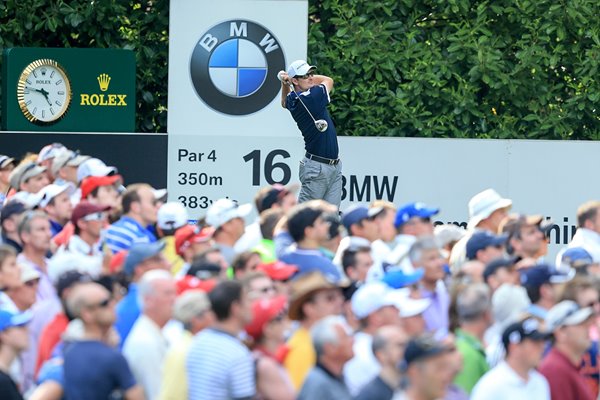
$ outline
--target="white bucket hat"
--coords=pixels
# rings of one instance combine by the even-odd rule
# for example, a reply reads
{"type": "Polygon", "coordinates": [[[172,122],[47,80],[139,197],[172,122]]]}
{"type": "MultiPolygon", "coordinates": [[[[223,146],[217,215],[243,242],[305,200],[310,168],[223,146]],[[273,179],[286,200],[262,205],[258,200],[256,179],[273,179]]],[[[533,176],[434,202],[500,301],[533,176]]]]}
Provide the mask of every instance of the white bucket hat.
{"type": "Polygon", "coordinates": [[[512,200],[503,198],[493,189],[487,189],[472,197],[468,204],[469,214],[469,221],[467,227],[469,229],[476,227],[481,221],[489,217],[494,211],[505,208],[510,208],[512,205],[512,200]]]}

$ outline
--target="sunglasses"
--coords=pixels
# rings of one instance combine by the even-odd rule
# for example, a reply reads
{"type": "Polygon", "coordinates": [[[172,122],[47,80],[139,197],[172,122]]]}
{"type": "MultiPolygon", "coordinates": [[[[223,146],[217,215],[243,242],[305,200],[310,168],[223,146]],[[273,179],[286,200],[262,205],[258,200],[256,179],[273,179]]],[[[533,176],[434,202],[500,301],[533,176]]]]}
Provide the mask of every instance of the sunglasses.
{"type": "Polygon", "coordinates": [[[273,286],[265,286],[267,287],[262,287],[264,288],[257,289],[258,292],[266,294],[267,293],[271,292],[276,292],[276,288],[273,286]]]}
{"type": "Polygon", "coordinates": [[[304,80],[314,76],[314,72],[309,72],[306,74],[301,76],[297,76],[294,78],[298,79],[302,79],[304,80]]]}
{"type": "Polygon", "coordinates": [[[107,216],[105,212],[98,212],[90,214],[89,214],[82,218],[85,221],[101,221],[107,218],[107,216]]]}
{"type": "Polygon", "coordinates": [[[87,307],[91,309],[96,308],[106,308],[112,301],[112,297],[109,297],[104,300],[96,304],[87,305],[87,307]]]}
{"type": "Polygon", "coordinates": [[[37,286],[39,284],[40,280],[40,278],[37,278],[24,282],[24,285],[31,288],[37,286]]]}

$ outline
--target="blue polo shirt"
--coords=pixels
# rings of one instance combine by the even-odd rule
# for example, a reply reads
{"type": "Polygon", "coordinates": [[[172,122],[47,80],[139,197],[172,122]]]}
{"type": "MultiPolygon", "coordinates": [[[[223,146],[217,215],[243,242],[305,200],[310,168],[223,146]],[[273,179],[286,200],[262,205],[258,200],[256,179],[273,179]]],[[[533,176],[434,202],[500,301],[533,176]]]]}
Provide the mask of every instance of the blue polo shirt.
{"type": "Polygon", "coordinates": [[[305,92],[288,93],[286,100],[286,107],[291,113],[299,128],[302,133],[305,144],[305,150],[314,155],[331,159],[338,159],[339,152],[336,129],[332,120],[327,110],[327,106],[330,101],[329,94],[324,84],[314,86],[305,92]],[[316,120],[322,119],[328,122],[328,129],[324,132],[320,132],[315,126],[314,122],[306,110],[299,101],[298,96],[301,96],[302,101],[316,120]]]}
{"type": "Polygon", "coordinates": [[[108,247],[114,254],[122,250],[128,250],[135,243],[151,243],[157,241],[156,236],[145,227],[141,225],[135,220],[126,216],[124,216],[116,222],[108,227],[105,236],[106,240],[105,242],[108,247]]]}
{"type": "Polygon", "coordinates": [[[116,306],[116,311],[117,319],[115,323],[115,327],[121,339],[120,345],[121,349],[134,324],[141,313],[141,309],[137,297],[137,283],[130,283],[129,286],[127,295],[121,299],[121,300],[116,306]]]}

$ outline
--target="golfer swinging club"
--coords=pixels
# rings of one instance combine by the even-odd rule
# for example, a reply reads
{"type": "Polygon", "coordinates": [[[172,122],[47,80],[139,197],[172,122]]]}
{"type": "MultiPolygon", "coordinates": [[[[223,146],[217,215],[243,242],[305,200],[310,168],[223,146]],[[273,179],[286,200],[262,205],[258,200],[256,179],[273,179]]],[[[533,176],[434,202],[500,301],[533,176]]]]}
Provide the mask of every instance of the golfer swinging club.
{"type": "Polygon", "coordinates": [[[290,64],[287,72],[279,71],[278,76],[282,83],[281,106],[289,110],[304,138],[306,154],[300,162],[299,177],[301,184],[301,188],[298,201],[301,203],[313,199],[322,199],[339,207],[341,202],[342,182],[341,162],[338,157],[339,153],[336,130],[327,109],[330,99],[329,95],[333,87],[333,80],[326,76],[314,74],[315,66],[311,66],[305,60],[297,60],[290,64]]]}

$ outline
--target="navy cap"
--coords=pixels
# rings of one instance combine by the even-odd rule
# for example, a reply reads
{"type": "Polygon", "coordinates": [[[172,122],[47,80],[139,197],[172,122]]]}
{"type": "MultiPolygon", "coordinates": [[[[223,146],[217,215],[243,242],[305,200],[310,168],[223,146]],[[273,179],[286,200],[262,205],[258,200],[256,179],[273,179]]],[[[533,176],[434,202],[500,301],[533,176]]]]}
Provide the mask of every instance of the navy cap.
{"type": "Polygon", "coordinates": [[[502,268],[513,268],[518,259],[512,258],[501,257],[491,261],[486,266],[483,273],[483,277],[485,282],[487,282],[488,278],[496,273],[496,271],[502,268]]]}
{"type": "Polygon", "coordinates": [[[549,283],[564,283],[569,281],[575,276],[575,272],[572,268],[567,274],[559,272],[557,269],[552,266],[545,264],[540,264],[532,267],[519,270],[521,283],[525,287],[539,287],[544,284],[549,283]]]}
{"type": "Polygon", "coordinates": [[[129,276],[133,275],[134,270],[136,266],[147,259],[155,256],[163,250],[165,246],[165,242],[161,241],[150,243],[136,243],[130,248],[128,253],[123,267],[123,271],[129,276]]]}
{"type": "Polygon", "coordinates": [[[572,268],[579,268],[587,266],[594,263],[593,259],[589,252],[582,247],[574,247],[572,248],[566,249],[561,258],[561,263],[566,264],[572,268]]]}
{"type": "Polygon", "coordinates": [[[476,258],[477,251],[484,249],[490,246],[502,246],[507,242],[508,238],[508,234],[495,235],[488,231],[479,231],[474,233],[468,241],[466,245],[466,256],[470,261],[476,258]]]}
{"type": "Polygon", "coordinates": [[[22,203],[18,201],[10,201],[2,207],[0,214],[0,224],[4,222],[8,218],[16,214],[20,214],[26,211],[26,206],[22,203]]]}
{"type": "Polygon", "coordinates": [[[445,345],[438,341],[431,335],[426,334],[412,339],[408,342],[404,355],[404,364],[406,368],[410,366],[411,363],[432,357],[452,351],[455,347],[445,345]]]}
{"type": "Polygon", "coordinates": [[[394,224],[396,228],[400,227],[400,226],[409,221],[412,217],[428,218],[439,213],[439,208],[433,208],[427,207],[424,203],[418,202],[413,202],[404,205],[398,209],[395,220],[394,224]]]}
{"type": "Polygon", "coordinates": [[[391,287],[395,289],[399,289],[416,283],[420,281],[424,275],[424,268],[417,268],[411,273],[406,273],[399,269],[386,272],[382,278],[382,281],[391,287]]]}
{"type": "Polygon", "coordinates": [[[373,218],[384,210],[381,207],[369,208],[359,205],[351,206],[343,212],[342,223],[349,232],[351,225],[356,224],[365,219],[373,218]]]}
{"type": "Polygon", "coordinates": [[[502,334],[502,342],[506,350],[510,343],[517,344],[522,342],[523,340],[528,339],[536,341],[543,341],[548,339],[551,337],[551,333],[543,331],[540,326],[540,323],[534,318],[528,318],[522,321],[513,323],[506,328],[502,334]]]}

